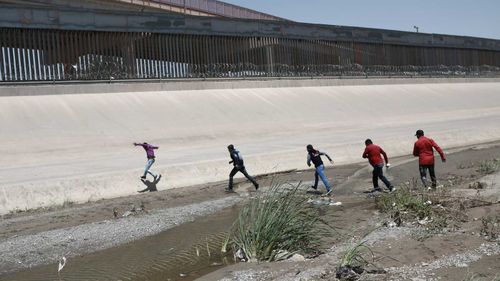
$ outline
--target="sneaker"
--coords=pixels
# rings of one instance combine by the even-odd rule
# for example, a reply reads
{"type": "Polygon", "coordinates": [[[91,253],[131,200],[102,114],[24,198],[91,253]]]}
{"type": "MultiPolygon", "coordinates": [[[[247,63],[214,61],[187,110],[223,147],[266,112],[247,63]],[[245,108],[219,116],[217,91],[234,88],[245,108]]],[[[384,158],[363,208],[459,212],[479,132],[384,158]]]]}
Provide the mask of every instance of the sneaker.
{"type": "Polygon", "coordinates": [[[227,193],[232,193],[235,191],[232,189],[226,188],[225,191],[227,193]]]}
{"type": "Polygon", "coordinates": [[[255,190],[258,190],[259,189],[259,185],[258,182],[255,186],[255,190]]]}
{"type": "Polygon", "coordinates": [[[377,187],[373,189],[369,192],[373,193],[378,192],[383,192],[383,190],[379,187],[377,187]]]}
{"type": "Polygon", "coordinates": [[[392,186],[389,188],[389,192],[391,192],[391,193],[396,191],[396,188],[392,186]]]}
{"type": "Polygon", "coordinates": [[[333,190],[334,189],[331,189],[324,195],[329,196],[332,194],[333,190]]]}
{"type": "Polygon", "coordinates": [[[141,176],[140,179],[142,180],[146,180],[146,176],[141,176]]]}
{"type": "Polygon", "coordinates": [[[317,186],[311,186],[309,187],[315,190],[317,190],[317,186]]]}

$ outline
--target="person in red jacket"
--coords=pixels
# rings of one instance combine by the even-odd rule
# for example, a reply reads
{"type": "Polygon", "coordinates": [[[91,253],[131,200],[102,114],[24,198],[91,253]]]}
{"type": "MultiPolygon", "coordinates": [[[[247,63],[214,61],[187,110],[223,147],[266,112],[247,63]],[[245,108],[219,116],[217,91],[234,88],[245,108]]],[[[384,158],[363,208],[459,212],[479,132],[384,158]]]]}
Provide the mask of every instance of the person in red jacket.
{"type": "Polygon", "coordinates": [[[414,145],[413,154],[415,157],[419,157],[419,168],[421,179],[425,187],[430,188],[426,177],[428,169],[431,178],[432,184],[432,188],[436,188],[437,183],[435,174],[434,163],[434,149],[438,152],[441,158],[442,162],[446,162],[446,158],[444,153],[435,141],[431,139],[424,136],[423,130],[417,130],[416,134],[417,140],[414,145]]]}
{"type": "Polygon", "coordinates": [[[386,186],[390,192],[395,191],[395,189],[392,185],[383,174],[384,162],[388,168],[390,166],[387,155],[383,149],[379,146],[374,144],[371,139],[367,139],[365,142],[366,147],[363,153],[362,158],[368,158],[370,164],[372,165],[373,169],[372,176],[373,174],[373,187],[374,187],[373,191],[382,191],[378,183],[378,179],[381,179],[386,186]],[[382,155],[384,159],[380,156],[382,155]]]}

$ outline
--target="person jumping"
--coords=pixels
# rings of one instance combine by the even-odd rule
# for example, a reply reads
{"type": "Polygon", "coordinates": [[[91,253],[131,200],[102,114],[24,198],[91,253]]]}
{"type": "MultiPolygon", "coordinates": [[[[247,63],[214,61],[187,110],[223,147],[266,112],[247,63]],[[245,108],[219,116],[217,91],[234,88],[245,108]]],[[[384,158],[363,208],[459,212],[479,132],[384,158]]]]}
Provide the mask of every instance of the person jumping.
{"type": "Polygon", "coordinates": [[[321,156],[326,156],[332,165],[333,161],[328,154],[319,151],[313,148],[314,147],[311,144],[307,145],[306,149],[308,153],[307,158],[307,164],[310,168],[311,164],[311,162],[314,164],[315,168],[315,182],[313,186],[310,187],[316,190],[317,189],[318,181],[318,177],[320,177],[327,191],[326,195],[330,195],[332,191],[332,189],[325,174],[324,173],[324,165],[321,156]]]}
{"type": "Polygon", "coordinates": [[[235,149],[233,145],[232,144],[227,147],[231,158],[232,159],[229,163],[229,164],[233,164],[234,168],[232,170],[229,175],[229,179],[228,188],[225,189],[226,192],[233,192],[233,178],[236,173],[241,172],[248,180],[252,182],[255,187],[256,191],[257,189],[258,191],[259,185],[255,180],[255,179],[248,174],[244,165],[244,162],[242,157],[239,151],[235,149]]]}
{"type": "Polygon", "coordinates": [[[153,177],[155,181],[161,177],[161,175],[158,175],[150,171],[151,166],[153,165],[155,161],[155,157],[154,150],[158,149],[160,147],[158,147],[145,142],[141,144],[139,143],[134,143],[134,146],[142,146],[146,152],[147,158],[148,160],[145,167],[144,173],[141,177],[141,180],[146,180],[146,177],[148,173],[153,177]]]}

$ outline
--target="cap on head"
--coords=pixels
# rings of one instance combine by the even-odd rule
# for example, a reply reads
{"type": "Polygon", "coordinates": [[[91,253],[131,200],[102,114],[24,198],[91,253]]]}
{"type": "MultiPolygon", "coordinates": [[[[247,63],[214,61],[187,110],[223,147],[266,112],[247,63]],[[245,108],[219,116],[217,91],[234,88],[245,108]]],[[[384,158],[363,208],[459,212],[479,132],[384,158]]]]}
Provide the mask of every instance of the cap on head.
{"type": "Polygon", "coordinates": [[[368,145],[373,144],[372,140],[370,139],[366,139],[365,141],[365,145],[368,145]]]}
{"type": "Polygon", "coordinates": [[[230,145],[229,144],[227,148],[229,149],[227,150],[234,150],[234,146],[235,145],[231,144],[230,145]]]}
{"type": "Polygon", "coordinates": [[[417,129],[415,136],[420,137],[420,136],[424,136],[424,131],[420,129],[418,131],[417,129]]]}

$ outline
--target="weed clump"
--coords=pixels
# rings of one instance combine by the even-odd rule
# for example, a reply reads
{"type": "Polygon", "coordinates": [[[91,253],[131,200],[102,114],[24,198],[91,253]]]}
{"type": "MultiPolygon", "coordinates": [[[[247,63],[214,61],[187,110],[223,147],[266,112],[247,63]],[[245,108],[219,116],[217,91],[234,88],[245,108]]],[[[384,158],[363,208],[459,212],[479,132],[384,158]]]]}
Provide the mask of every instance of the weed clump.
{"type": "Polygon", "coordinates": [[[468,206],[473,201],[458,197],[452,197],[448,189],[443,189],[428,193],[415,191],[407,187],[402,187],[397,192],[390,194],[386,194],[376,199],[376,205],[379,210],[388,214],[393,221],[391,225],[401,226],[402,225],[413,225],[418,227],[413,232],[413,237],[418,240],[422,241],[434,235],[453,230],[458,228],[460,223],[468,220],[466,212],[468,206]]]}
{"type": "Polygon", "coordinates": [[[286,259],[298,252],[308,253],[317,248],[320,235],[326,231],[320,227],[318,210],[307,203],[307,198],[298,194],[298,185],[290,189],[275,183],[268,192],[262,193],[248,202],[241,210],[231,232],[225,247],[230,246],[240,259],[248,261],[273,261],[286,259]]]}
{"type": "Polygon", "coordinates": [[[488,239],[493,241],[499,239],[500,237],[500,215],[495,215],[497,216],[490,216],[484,217],[481,219],[482,225],[481,230],[481,234],[488,239]]]}
{"type": "Polygon", "coordinates": [[[480,162],[479,166],[478,171],[479,172],[483,174],[491,174],[497,172],[499,169],[500,171],[500,159],[496,158],[494,159],[488,160],[480,162]]]}
{"type": "Polygon", "coordinates": [[[337,269],[336,274],[336,278],[343,280],[357,280],[361,274],[365,271],[365,267],[373,262],[369,260],[369,256],[373,261],[374,255],[372,251],[369,247],[365,245],[365,242],[361,242],[354,245],[347,250],[343,257],[340,265],[337,269]]]}
{"type": "Polygon", "coordinates": [[[408,221],[412,221],[416,219],[422,220],[422,219],[431,217],[433,212],[428,195],[412,191],[410,188],[404,187],[393,193],[383,195],[376,198],[375,202],[378,209],[383,212],[389,214],[392,218],[397,219],[402,222],[408,221]]]}

